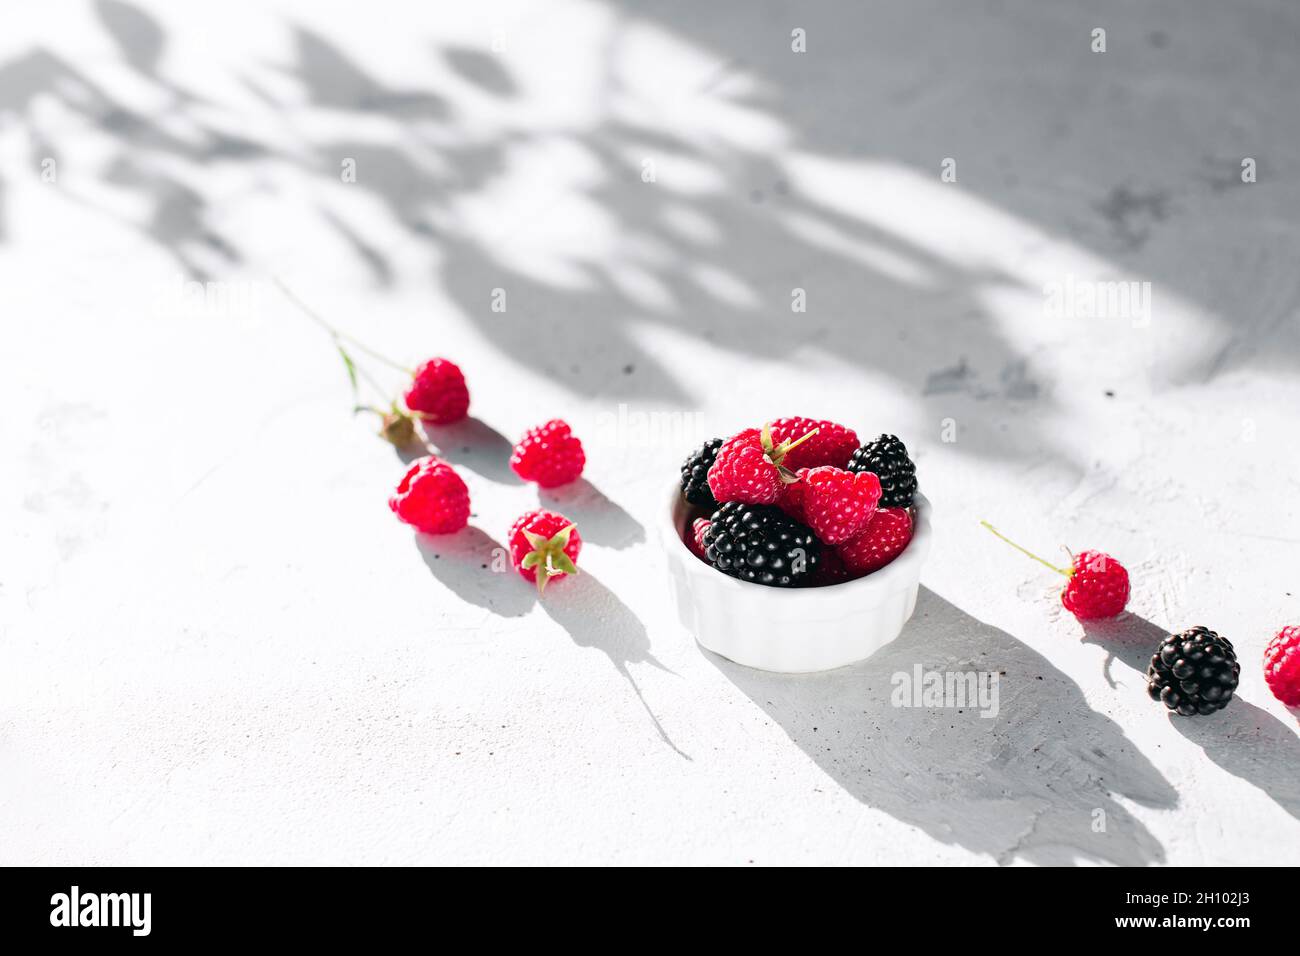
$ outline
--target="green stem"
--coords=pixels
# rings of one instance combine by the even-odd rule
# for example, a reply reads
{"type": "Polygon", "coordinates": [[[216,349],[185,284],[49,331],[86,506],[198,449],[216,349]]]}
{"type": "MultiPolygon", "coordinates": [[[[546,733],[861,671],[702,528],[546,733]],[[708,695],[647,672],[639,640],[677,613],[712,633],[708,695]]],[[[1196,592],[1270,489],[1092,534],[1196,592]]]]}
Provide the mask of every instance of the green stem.
{"type": "Polygon", "coordinates": [[[277,277],[272,276],[272,280],[282,293],[306,315],[325,330],[337,342],[346,341],[359,351],[380,362],[396,370],[412,375],[413,370],[377,352],[350,334],[338,330],[312,309],[277,277]]]}
{"type": "Polygon", "coordinates": [[[779,455],[783,458],[792,450],[804,442],[815,436],[819,432],[819,428],[814,428],[798,439],[788,444],[782,443],[777,450],[779,455]]]}
{"type": "Polygon", "coordinates": [[[1061,575],[1070,577],[1072,572],[1058,567],[1050,563],[1011,540],[999,532],[987,520],[982,520],[980,524],[999,538],[1016,549],[1061,575]]]}

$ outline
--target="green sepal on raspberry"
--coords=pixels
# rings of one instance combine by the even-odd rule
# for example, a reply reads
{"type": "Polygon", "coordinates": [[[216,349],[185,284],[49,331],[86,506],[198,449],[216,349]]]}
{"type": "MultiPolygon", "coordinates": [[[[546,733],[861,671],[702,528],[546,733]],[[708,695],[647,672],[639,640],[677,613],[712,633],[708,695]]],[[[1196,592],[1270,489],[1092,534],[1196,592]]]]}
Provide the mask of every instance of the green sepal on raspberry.
{"type": "Polygon", "coordinates": [[[577,575],[578,571],[576,565],[565,552],[575,526],[571,524],[549,538],[526,530],[522,532],[533,549],[524,555],[520,562],[523,569],[536,569],[535,576],[539,595],[544,592],[545,586],[551,577],[567,574],[577,575]]]}
{"type": "Polygon", "coordinates": [[[714,462],[708,472],[708,485],[717,503],[740,501],[753,504],[775,504],[780,496],[782,486],[797,481],[797,475],[785,464],[786,456],[818,433],[817,427],[796,439],[774,443],[770,424],[760,429],[747,429],[728,439],[717,451],[714,462]]]}
{"type": "Polygon", "coordinates": [[[784,464],[793,471],[821,466],[844,468],[860,444],[855,431],[832,421],[795,416],[775,420],[771,424],[772,437],[777,442],[791,441],[812,432],[817,436],[796,448],[791,447],[790,453],[785,456],[784,464]]]}
{"type": "Polygon", "coordinates": [[[394,401],[388,409],[365,405],[359,405],[354,408],[354,412],[372,412],[380,417],[379,435],[398,449],[408,449],[418,447],[421,443],[417,433],[413,416],[394,401]]]}
{"type": "Polygon", "coordinates": [[[578,573],[576,562],[582,545],[582,539],[574,523],[560,514],[538,509],[520,516],[511,527],[508,540],[512,561],[521,576],[537,585],[539,596],[543,594],[550,579],[578,573]]]}

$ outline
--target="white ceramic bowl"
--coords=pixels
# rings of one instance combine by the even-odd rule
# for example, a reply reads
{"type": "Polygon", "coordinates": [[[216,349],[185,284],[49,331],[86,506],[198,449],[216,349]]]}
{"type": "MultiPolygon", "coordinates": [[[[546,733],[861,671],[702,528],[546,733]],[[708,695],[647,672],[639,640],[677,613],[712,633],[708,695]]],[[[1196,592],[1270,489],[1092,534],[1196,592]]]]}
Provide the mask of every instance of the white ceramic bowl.
{"type": "Polygon", "coordinates": [[[770,587],[742,581],[719,572],[692,554],[683,539],[689,507],[675,482],[663,511],[661,527],[679,618],[700,645],[733,661],[767,671],[801,673],[827,670],[863,660],[896,637],[915,609],[921,568],[931,544],[928,500],[918,493],[914,502],[914,536],[902,554],[884,568],[856,580],[824,587],[797,589],[770,587]]]}

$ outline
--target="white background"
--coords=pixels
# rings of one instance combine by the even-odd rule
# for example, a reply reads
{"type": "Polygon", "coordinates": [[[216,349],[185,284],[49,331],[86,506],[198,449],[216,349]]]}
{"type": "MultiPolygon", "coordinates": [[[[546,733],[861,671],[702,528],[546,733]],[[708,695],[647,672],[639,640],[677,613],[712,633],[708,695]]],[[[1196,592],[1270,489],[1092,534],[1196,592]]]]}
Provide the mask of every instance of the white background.
{"type": "Polygon", "coordinates": [[[0,863],[1294,863],[1300,843],[1300,748],[1296,720],[1264,687],[1259,656],[1278,626],[1300,622],[1297,573],[1298,149],[1299,11],[1291,3],[728,3],[97,3],[15,7],[0,32],[0,528],[0,863]],[[656,523],[677,464],[697,441],[789,414],[823,416],[906,439],[935,512],[936,539],[916,616],[898,641],[865,665],[791,679],[748,671],[703,653],[670,617],[656,523]],[[473,528],[451,539],[416,541],[385,507],[404,462],[358,417],[331,342],[267,284],[275,274],[342,327],[407,363],[441,353],[466,369],[474,420],[433,437],[472,486],[473,528]],[[579,522],[582,573],[537,601],[523,580],[484,568],[513,518],[539,501],[503,464],[521,430],[553,415],[569,419],[589,449],[585,480],[543,500],[579,522]],[[1240,698],[1214,718],[1174,721],[1146,697],[1142,672],[1162,633],[1200,623],[1233,639],[1243,662],[1240,698]],[[1133,573],[1132,616],[1087,632],[1058,606],[1054,576],[978,528],[982,517],[1052,559],[1062,546],[1108,550],[1133,573]],[[889,706],[890,675],[915,666],[1002,671],[1000,717],[889,706]],[[1151,282],[1150,320],[1049,315],[1044,289],[1071,279],[1151,282]],[[197,276],[252,300],[195,302],[182,283],[197,276]],[[1242,158],[1257,160],[1258,183],[1241,183],[1242,158]],[[793,288],[806,289],[808,312],[790,313],[793,288]],[[1091,52],[1093,28],[1107,28],[1107,52],[1091,52]]]}

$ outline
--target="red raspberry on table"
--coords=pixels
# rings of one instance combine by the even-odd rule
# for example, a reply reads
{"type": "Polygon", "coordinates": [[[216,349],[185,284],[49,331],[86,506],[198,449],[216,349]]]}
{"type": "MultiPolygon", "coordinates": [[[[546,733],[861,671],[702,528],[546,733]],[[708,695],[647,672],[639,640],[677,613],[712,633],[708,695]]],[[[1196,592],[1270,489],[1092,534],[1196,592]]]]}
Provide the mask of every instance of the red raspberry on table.
{"type": "Polygon", "coordinates": [[[457,365],[443,358],[433,358],[419,365],[413,374],[413,379],[404,396],[405,405],[417,418],[437,424],[449,424],[465,418],[469,404],[469,395],[463,374],[457,365]]]}
{"type": "Polygon", "coordinates": [[[1016,549],[1067,578],[1067,582],[1061,592],[1061,604],[1080,620],[1091,620],[1116,616],[1124,610],[1130,594],[1130,583],[1127,571],[1116,559],[1102,552],[1085,550],[1073,555],[1070,569],[1057,567],[1005,537],[986,521],[981,521],[983,526],[1016,549]]]}
{"type": "Polygon", "coordinates": [[[1062,605],[1080,620],[1100,619],[1116,616],[1124,610],[1130,594],[1130,583],[1127,571],[1117,560],[1101,552],[1085,550],[1073,557],[1068,581],[1061,593],[1062,605]]]}
{"type": "Polygon", "coordinates": [[[528,431],[514,447],[509,466],[523,480],[536,482],[540,487],[547,488],[558,486],[576,480],[582,473],[586,460],[581,441],[573,435],[570,426],[561,419],[553,419],[528,431]]]}
{"type": "Polygon", "coordinates": [[[771,423],[772,440],[777,443],[796,440],[816,428],[817,434],[802,445],[789,451],[785,459],[785,465],[793,471],[827,465],[843,469],[859,446],[858,437],[853,430],[833,422],[796,416],[779,419],[771,423]]]}
{"type": "Polygon", "coordinates": [[[859,577],[879,569],[890,563],[905,549],[913,535],[913,524],[910,511],[904,508],[886,508],[876,510],[862,532],[834,549],[851,577],[859,577]]]}
{"type": "Polygon", "coordinates": [[[1286,626],[1281,629],[1270,642],[1264,653],[1264,673],[1266,682],[1277,699],[1287,706],[1300,706],[1300,626],[1286,626]]]}
{"type": "Polygon", "coordinates": [[[703,541],[704,534],[710,527],[709,519],[701,517],[695,519],[692,523],[687,542],[689,548],[695,555],[703,560],[707,560],[705,555],[706,547],[703,541]]]}
{"type": "Polygon", "coordinates": [[[799,484],[803,484],[802,500],[803,520],[824,544],[835,545],[844,542],[863,531],[875,512],[883,489],[877,476],[869,472],[853,473],[829,465],[799,471],[799,484]]]}
{"type": "Polygon", "coordinates": [[[401,520],[426,533],[433,534],[453,533],[466,526],[470,512],[470,498],[468,488],[452,466],[432,456],[427,456],[414,461],[389,499],[389,507],[401,520]]]}
{"type": "Polygon", "coordinates": [[[578,573],[576,563],[582,544],[582,539],[575,525],[563,515],[545,510],[534,510],[521,515],[511,527],[507,538],[513,565],[526,580],[536,583],[540,596],[551,578],[578,573]]]}
{"type": "Polygon", "coordinates": [[[739,501],[756,504],[775,504],[780,496],[783,483],[793,483],[797,476],[784,464],[785,456],[816,436],[816,428],[790,441],[774,442],[769,425],[761,429],[747,429],[728,439],[717,451],[713,465],[709,468],[707,482],[717,502],[739,501]]]}

